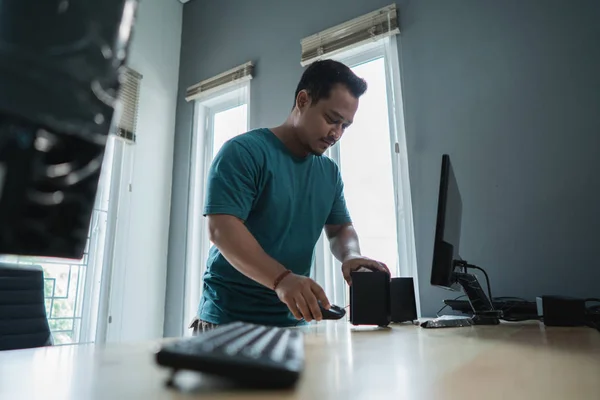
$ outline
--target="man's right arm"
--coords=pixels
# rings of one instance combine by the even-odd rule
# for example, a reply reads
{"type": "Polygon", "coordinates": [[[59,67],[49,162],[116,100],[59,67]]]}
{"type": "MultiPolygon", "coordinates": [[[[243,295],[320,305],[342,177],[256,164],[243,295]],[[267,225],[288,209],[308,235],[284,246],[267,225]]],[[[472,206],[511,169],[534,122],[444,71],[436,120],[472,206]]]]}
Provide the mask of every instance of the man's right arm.
{"type": "MultiPolygon", "coordinates": [[[[225,143],[211,164],[207,185],[207,194],[204,213],[208,218],[210,236],[211,240],[230,264],[247,277],[273,290],[277,278],[287,271],[285,267],[268,255],[247,228],[244,222],[249,215],[258,192],[257,185],[260,175],[260,166],[246,146],[235,141],[225,143]]],[[[329,308],[329,303],[321,287],[309,278],[289,273],[278,284],[275,290],[281,301],[285,303],[296,318],[303,318],[308,322],[314,318],[318,320],[322,317],[317,301],[320,300],[325,307],[329,308]]]]}
{"type": "Polygon", "coordinates": [[[208,222],[210,239],[217,247],[230,264],[231,264],[243,274],[253,280],[267,287],[271,288],[278,276],[285,272],[286,268],[266,253],[257,241],[248,230],[242,221],[235,216],[223,214],[208,215],[208,222]]]}

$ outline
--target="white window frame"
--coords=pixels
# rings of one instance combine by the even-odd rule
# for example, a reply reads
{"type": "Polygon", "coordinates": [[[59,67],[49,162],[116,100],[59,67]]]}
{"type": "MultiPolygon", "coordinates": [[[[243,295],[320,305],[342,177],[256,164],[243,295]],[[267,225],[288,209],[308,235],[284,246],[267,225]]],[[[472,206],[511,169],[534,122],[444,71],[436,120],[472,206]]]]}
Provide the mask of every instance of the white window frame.
{"type": "Polygon", "coordinates": [[[246,104],[247,112],[246,130],[249,130],[250,122],[250,77],[246,77],[234,85],[215,92],[209,96],[195,100],[194,111],[189,199],[186,249],[185,260],[185,286],[183,318],[185,336],[191,334],[187,326],[197,313],[199,303],[202,292],[202,281],[208,255],[207,251],[209,243],[207,219],[203,217],[203,212],[207,175],[213,159],[214,135],[214,116],[218,113],[241,105],[246,104]]]}
{"type": "MultiPolygon", "coordinates": [[[[386,78],[390,132],[390,154],[392,161],[394,191],[395,197],[398,256],[398,268],[394,275],[401,277],[412,277],[414,282],[417,314],[421,316],[413,216],[405,128],[404,111],[397,39],[394,35],[373,42],[353,48],[329,58],[342,62],[350,67],[367,62],[380,57],[384,57],[386,78]]],[[[326,236],[322,234],[317,245],[315,253],[315,267],[313,271],[313,278],[323,285],[332,303],[340,305],[348,304],[347,287],[340,271],[341,265],[329,251],[329,244],[326,236]]],[[[334,146],[326,153],[341,167],[340,146],[334,146]]]]}
{"type": "Polygon", "coordinates": [[[103,265],[100,280],[100,297],[96,330],[96,344],[116,343],[121,341],[122,325],[123,320],[122,313],[126,283],[128,242],[130,227],[130,219],[133,171],[135,157],[136,145],[127,141],[116,139],[115,142],[112,168],[113,176],[110,183],[110,196],[106,237],[109,239],[104,250],[103,265]]]}

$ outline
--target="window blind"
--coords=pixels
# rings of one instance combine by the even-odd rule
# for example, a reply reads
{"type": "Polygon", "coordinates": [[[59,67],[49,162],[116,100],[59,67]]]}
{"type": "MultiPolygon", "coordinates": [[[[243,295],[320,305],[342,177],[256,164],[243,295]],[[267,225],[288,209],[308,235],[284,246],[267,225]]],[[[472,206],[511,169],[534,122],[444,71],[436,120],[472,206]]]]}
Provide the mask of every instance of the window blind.
{"type": "Polygon", "coordinates": [[[125,67],[125,71],[123,75],[124,80],[121,85],[118,96],[121,110],[119,119],[114,129],[114,134],[121,139],[131,142],[136,142],[136,132],[139,104],[140,87],[142,75],[132,69],[125,67]]]}
{"type": "Polygon", "coordinates": [[[208,79],[204,80],[197,84],[189,87],[186,92],[186,101],[198,100],[218,91],[245,81],[252,79],[254,68],[253,62],[248,62],[208,79]]]}
{"type": "Polygon", "coordinates": [[[302,53],[301,56],[301,65],[305,66],[320,59],[332,56],[343,51],[353,48],[370,41],[375,41],[384,37],[394,35],[399,33],[397,10],[396,5],[394,4],[388,6],[333,27],[319,33],[314,34],[301,40],[302,53]]]}

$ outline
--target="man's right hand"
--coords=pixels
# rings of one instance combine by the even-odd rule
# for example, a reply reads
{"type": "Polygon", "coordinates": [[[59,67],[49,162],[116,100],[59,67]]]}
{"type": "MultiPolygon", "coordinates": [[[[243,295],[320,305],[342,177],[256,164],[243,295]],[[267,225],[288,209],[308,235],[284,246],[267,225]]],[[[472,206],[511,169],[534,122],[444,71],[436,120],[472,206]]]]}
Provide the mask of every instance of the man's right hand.
{"type": "MultiPolygon", "coordinates": [[[[215,214],[208,217],[210,238],[230,264],[244,275],[268,288],[272,288],[274,277],[285,271],[285,267],[267,254],[249,231],[242,220],[234,216],[229,215],[215,214]]],[[[329,309],[330,304],[322,288],[315,282],[308,278],[290,273],[281,280],[275,290],[280,300],[286,304],[294,316],[299,320],[303,318],[308,322],[314,319],[321,320],[322,316],[318,302],[320,300],[324,308],[329,309]]]]}
{"type": "Polygon", "coordinates": [[[300,320],[303,318],[307,323],[313,320],[322,321],[322,314],[318,302],[319,300],[325,309],[329,309],[330,305],[323,289],[313,280],[309,278],[291,273],[282,279],[275,291],[281,301],[287,305],[289,309],[296,319],[300,320]]]}

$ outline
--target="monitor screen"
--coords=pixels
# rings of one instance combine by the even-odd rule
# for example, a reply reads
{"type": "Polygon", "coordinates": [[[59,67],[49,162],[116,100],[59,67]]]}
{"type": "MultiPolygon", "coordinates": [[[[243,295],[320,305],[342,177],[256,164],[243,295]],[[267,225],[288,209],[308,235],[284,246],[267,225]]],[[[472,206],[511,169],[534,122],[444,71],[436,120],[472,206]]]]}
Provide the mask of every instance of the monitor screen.
{"type": "Polygon", "coordinates": [[[458,287],[454,281],[452,275],[455,260],[460,260],[459,250],[460,246],[461,223],[462,211],[462,202],[461,197],[450,159],[449,155],[443,155],[442,160],[440,183],[439,189],[437,217],[431,278],[431,284],[449,289],[458,290],[458,287]]]}

